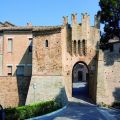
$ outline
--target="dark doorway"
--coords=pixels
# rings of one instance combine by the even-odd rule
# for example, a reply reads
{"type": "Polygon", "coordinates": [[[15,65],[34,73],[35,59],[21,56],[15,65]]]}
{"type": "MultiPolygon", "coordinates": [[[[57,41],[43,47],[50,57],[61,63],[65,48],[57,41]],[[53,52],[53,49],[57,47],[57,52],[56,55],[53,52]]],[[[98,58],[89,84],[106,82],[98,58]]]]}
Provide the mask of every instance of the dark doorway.
{"type": "Polygon", "coordinates": [[[72,75],[72,96],[78,98],[88,98],[89,94],[88,96],[88,87],[89,73],[87,65],[81,62],[77,63],[76,63],[73,68],[72,75]]]}

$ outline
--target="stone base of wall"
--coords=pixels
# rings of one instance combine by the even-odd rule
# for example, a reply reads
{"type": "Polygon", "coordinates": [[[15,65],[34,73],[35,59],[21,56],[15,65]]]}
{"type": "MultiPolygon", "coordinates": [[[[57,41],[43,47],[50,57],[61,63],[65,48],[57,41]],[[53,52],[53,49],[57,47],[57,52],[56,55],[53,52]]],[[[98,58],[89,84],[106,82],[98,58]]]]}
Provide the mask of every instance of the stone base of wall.
{"type": "Polygon", "coordinates": [[[28,90],[31,77],[0,77],[0,103],[4,108],[9,107],[16,107],[20,105],[25,105],[26,98],[28,90]]]}
{"type": "Polygon", "coordinates": [[[61,76],[32,76],[32,78],[29,88],[29,90],[27,98],[26,104],[29,104],[42,101],[46,101],[55,99],[59,101],[60,102],[62,102],[62,104],[66,104],[67,100],[67,95],[66,97],[65,89],[63,83],[63,77],[61,76]]]}

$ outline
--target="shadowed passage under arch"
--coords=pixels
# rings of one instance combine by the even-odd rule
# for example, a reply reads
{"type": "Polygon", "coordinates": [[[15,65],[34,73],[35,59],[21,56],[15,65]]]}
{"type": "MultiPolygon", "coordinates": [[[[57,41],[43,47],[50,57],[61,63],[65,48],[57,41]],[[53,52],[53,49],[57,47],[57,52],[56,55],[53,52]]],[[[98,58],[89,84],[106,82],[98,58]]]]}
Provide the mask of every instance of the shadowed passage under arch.
{"type": "Polygon", "coordinates": [[[88,97],[89,96],[88,93],[88,88],[89,84],[88,86],[89,80],[88,82],[89,78],[89,72],[88,67],[85,63],[81,62],[77,62],[74,66],[72,72],[72,96],[75,97],[80,97],[78,98],[83,97],[88,97]]]}

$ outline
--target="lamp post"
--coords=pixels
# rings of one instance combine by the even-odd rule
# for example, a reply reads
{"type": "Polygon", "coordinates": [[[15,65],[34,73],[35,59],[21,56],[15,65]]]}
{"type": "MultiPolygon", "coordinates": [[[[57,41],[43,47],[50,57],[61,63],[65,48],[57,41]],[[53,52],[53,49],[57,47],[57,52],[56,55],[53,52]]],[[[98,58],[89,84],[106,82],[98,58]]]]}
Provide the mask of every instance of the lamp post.
{"type": "Polygon", "coordinates": [[[36,83],[33,83],[34,95],[34,104],[35,102],[35,89],[37,88],[36,83]]]}

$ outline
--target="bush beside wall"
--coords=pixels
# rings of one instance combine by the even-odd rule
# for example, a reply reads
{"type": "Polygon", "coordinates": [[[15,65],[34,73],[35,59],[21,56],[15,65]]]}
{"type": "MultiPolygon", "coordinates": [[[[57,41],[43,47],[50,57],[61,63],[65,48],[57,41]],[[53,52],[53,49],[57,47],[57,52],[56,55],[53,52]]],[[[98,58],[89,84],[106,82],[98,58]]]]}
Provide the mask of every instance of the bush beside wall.
{"type": "Polygon", "coordinates": [[[48,102],[43,102],[29,105],[15,108],[6,108],[5,111],[5,119],[8,120],[23,120],[25,119],[34,117],[49,113],[58,109],[62,107],[62,106],[55,101],[46,101],[48,102]]]}

